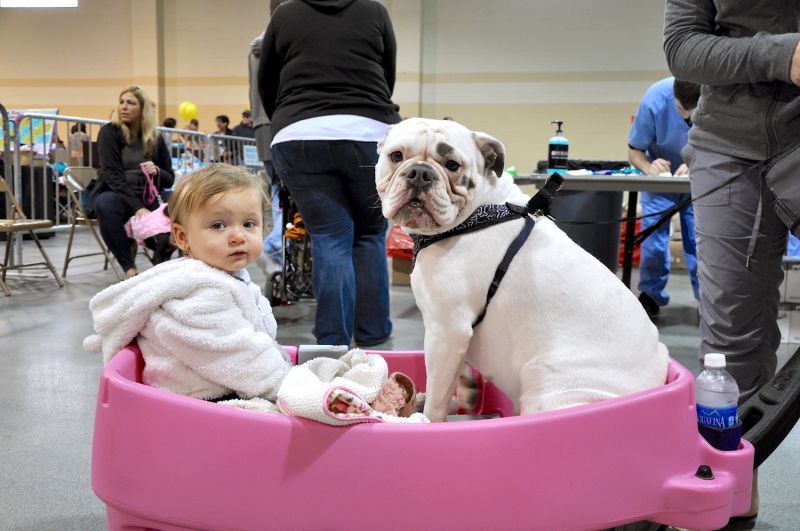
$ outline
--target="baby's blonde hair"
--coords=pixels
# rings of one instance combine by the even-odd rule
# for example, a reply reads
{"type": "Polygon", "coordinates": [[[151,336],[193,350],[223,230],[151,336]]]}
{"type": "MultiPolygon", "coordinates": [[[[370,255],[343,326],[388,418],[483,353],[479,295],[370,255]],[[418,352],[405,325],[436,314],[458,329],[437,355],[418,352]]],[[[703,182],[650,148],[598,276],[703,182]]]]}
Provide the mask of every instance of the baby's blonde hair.
{"type": "Polygon", "coordinates": [[[259,194],[262,204],[262,215],[267,205],[267,199],[261,179],[247,170],[227,164],[218,163],[207,166],[183,177],[179,182],[168,202],[168,213],[172,223],[184,223],[187,217],[205,205],[208,201],[217,196],[233,190],[253,190],[259,194]]]}

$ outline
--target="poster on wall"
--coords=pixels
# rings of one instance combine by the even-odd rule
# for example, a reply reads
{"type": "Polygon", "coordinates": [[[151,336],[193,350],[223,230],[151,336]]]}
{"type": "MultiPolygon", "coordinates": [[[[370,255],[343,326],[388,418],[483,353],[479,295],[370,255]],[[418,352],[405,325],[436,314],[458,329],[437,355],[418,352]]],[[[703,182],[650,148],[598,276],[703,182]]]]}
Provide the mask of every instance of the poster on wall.
{"type": "MultiPolygon", "coordinates": [[[[56,121],[37,118],[24,118],[20,124],[20,129],[18,139],[20,144],[24,150],[31,150],[37,154],[41,155],[45,153],[45,146],[49,149],[52,144],[56,121]]],[[[58,115],[58,109],[30,109],[18,110],[8,109],[9,121],[9,130],[11,135],[14,135],[15,123],[16,118],[21,114],[26,114],[33,113],[47,115],[58,115]]],[[[4,149],[6,140],[4,134],[4,128],[0,128],[0,152],[4,149]]]]}

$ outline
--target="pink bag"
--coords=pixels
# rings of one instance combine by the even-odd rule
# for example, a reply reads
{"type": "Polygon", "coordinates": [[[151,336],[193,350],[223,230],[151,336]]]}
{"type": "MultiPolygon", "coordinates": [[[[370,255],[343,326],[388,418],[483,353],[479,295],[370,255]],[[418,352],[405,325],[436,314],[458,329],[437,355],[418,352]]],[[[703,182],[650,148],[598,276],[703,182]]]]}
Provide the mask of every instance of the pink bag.
{"type": "Polygon", "coordinates": [[[158,200],[159,207],[138,219],[134,214],[124,225],[125,231],[129,238],[136,240],[139,247],[145,247],[144,240],[159,234],[171,232],[171,221],[166,212],[167,203],[164,203],[157,189],[153,183],[152,177],[142,168],[147,180],[146,186],[144,192],[144,198],[146,203],[152,202],[153,197],[158,200]],[[150,200],[146,201],[149,196],[150,200]]]}

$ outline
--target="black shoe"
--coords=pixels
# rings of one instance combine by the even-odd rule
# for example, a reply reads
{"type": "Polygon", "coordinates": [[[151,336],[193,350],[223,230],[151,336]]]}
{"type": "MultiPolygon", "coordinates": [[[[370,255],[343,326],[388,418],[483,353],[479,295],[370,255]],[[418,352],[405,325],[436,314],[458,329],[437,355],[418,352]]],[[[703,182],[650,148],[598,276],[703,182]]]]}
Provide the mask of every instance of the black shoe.
{"type": "Polygon", "coordinates": [[[648,316],[652,318],[658,315],[660,310],[659,306],[650,296],[643,292],[642,291],[638,299],[641,304],[645,310],[648,316]]]}
{"type": "Polygon", "coordinates": [[[392,335],[388,335],[382,338],[370,340],[360,340],[356,339],[355,342],[356,346],[360,348],[367,348],[372,347],[383,344],[388,341],[391,336],[392,335]]]}

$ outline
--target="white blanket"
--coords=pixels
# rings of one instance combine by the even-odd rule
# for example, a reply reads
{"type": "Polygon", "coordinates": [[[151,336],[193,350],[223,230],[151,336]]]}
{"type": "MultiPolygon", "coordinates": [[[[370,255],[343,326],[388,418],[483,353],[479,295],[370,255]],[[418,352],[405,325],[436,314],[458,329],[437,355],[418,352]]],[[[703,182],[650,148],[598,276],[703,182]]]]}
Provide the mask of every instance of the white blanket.
{"type": "Polygon", "coordinates": [[[373,402],[388,378],[388,367],[384,358],[376,354],[367,354],[359,349],[353,349],[339,359],[334,359],[322,357],[313,359],[301,365],[292,367],[278,391],[278,405],[281,411],[287,415],[303,417],[327,424],[339,426],[365,422],[421,423],[430,421],[420,413],[415,413],[406,418],[385,414],[374,410],[369,404],[373,402]]]}

